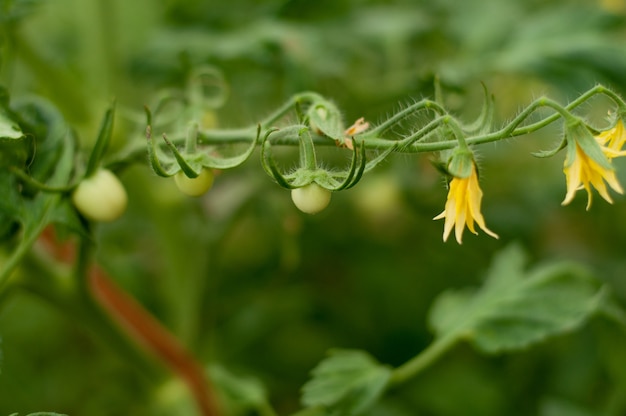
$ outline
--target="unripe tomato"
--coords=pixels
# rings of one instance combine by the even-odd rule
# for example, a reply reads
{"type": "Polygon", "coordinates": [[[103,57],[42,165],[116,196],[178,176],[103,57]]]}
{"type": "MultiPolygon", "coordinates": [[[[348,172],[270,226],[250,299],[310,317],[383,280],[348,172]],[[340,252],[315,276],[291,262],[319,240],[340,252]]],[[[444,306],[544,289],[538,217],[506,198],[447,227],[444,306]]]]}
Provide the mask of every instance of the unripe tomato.
{"type": "Polygon", "coordinates": [[[72,195],[72,200],[75,206],[80,213],[87,218],[94,221],[109,222],[119,218],[125,211],[127,204],[127,195],[124,187],[117,177],[111,171],[104,169],[100,169],[91,176],[83,179],[76,188],[72,195]]]}
{"type": "Polygon", "coordinates": [[[200,196],[207,192],[212,186],[214,179],[214,173],[209,169],[204,168],[196,178],[189,178],[181,171],[177,173],[174,177],[175,182],[180,191],[190,196],[200,196]]]}
{"type": "Polygon", "coordinates": [[[331,192],[315,183],[311,183],[302,187],[293,189],[291,192],[292,199],[297,208],[306,213],[311,214],[315,214],[327,207],[331,199],[331,192]]]}

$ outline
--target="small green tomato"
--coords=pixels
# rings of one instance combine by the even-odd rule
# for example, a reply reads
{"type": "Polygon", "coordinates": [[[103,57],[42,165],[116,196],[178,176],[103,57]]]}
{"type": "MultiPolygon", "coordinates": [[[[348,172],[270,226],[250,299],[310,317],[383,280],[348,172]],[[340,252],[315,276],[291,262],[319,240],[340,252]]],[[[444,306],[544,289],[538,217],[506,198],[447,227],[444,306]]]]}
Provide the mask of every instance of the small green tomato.
{"type": "Polygon", "coordinates": [[[79,212],[88,219],[101,222],[110,222],[115,220],[123,214],[127,205],[127,195],[124,187],[117,177],[111,171],[104,169],[100,169],[91,176],[83,179],[76,188],[72,195],[72,201],[79,212]]]}
{"type": "Polygon", "coordinates": [[[214,179],[214,175],[211,170],[204,168],[196,178],[189,178],[181,171],[177,173],[174,177],[175,182],[180,191],[190,196],[200,196],[207,192],[212,187],[214,179]]]}
{"type": "Polygon", "coordinates": [[[315,183],[311,183],[302,187],[293,189],[291,192],[291,196],[295,206],[303,212],[310,214],[315,214],[327,207],[331,199],[331,192],[315,183]]]}

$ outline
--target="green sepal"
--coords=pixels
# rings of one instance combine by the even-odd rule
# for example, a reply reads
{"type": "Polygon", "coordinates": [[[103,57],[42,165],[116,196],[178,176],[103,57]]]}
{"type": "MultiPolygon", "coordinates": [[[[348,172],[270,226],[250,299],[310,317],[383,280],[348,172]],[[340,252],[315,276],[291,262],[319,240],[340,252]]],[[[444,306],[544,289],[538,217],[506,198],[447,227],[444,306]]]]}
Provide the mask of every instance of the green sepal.
{"type": "Polygon", "coordinates": [[[109,146],[113,131],[113,125],[115,110],[115,102],[113,102],[110,108],[106,111],[102,121],[97,139],[89,158],[85,173],[85,177],[89,177],[96,172],[105,153],[109,146]]]}
{"type": "Polygon", "coordinates": [[[150,124],[146,128],[146,138],[148,143],[147,147],[148,153],[148,158],[150,162],[152,168],[155,173],[160,176],[165,177],[169,177],[174,175],[179,169],[171,170],[166,170],[161,163],[157,155],[157,148],[155,143],[152,137],[152,128],[150,124]]]}
{"type": "Polygon", "coordinates": [[[353,147],[353,154],[351,160],[350,166],[345,181],[335,188],[330,190],[339,191],[344,189],[348,189],[356,185],[361,178],[365,169],[366,163],[366,159],[364,142],[362,140],[358,145],[358,151],[356,146],[353,147]],[[357,169],[357,164],[359,165],[358,170],[357,169]]]}
{"type": "Polygon", "coordinates": [[[290,184],[286,178],[282,175],[277,166],[271,152],[271,145],[268,139],[271,134],[279,130],[278,128],[272,128],[267,131],[264,136],[261,143],[261,162],[263,168],[269,176],[273,177],[278,184],[282,187],[288,189],[293,189],[297,187],[290,184]]]}
{"type": "Polygon", "coordinates": [[[470,176],[474,165],[474,158],[472,153],[467,149],[457,148],[453,153],[448,163],[447,169],[450,174],[455,177],[460,178],[466,178],[470,176]]]}
{"type": "Polygon", "coordinates": [[[613,170],[613,168],[610,162],[603,152],[600,145],[593,136],[590,130],[582,120],[578,118],[572,118],[566,122],[566,132],[568,151],[566,161],[566,166],[570,166],[576,158],[576,143],[586,155],[604,169],[613,170]]]}
{"type": "Polygon", "coordinates": [[[560,142],[558,146],[557,145],[554,149],[548,150],[544,150],[535,152],[531,152],[531,155],[538,158],[547,158],[551,157],[555,155],[567,146],[568,142],[567,139],[567,135],[564,135],[560,142]]]}
{"type": "Polygon", "coordinates": [[[345,130],[340,111],[332,102],[325,100],[320,100],[313,103],[308,109],[307,114],[311,128],[315,131],[330,138],[343,143],[345,130]]]}
{"type": "Polygon", "coordinates": [[[165,132],[162,137],[166,144],[169,148],[173,154],[181,169],[187,177],[192,178],[196,178],[200,173],[202,167],[197,163],[192,163],[196,166],[191,166],[191,162],[192,160],[190,156],[195,156],[193,155],[187,155],[187,157],[183,156],[178,150],[176,146],[169,140],[167,138],[165,132]]]}
{"type": "Polygon", "coordinates": [[[433,167],[442,175],[447,176],[451,176],[450,172],[448,170],[447,163],[446,163],[440,159],[436,158],[438,159],[431,159],[429,160],[433,167]]]}
{"type": "Polygon", "coordinates": [[[374,158],[367,162],[366,163],[365,146],[363,140],[360,144],[361,149],[361,153],[360,157],[361,163],[359,169],[353,177],[353,178],[350,182],[346,187],[340,189],[349,189],[356,185],[360,180],[363,174],[373,169],[380,163],[385,160],[388,155],[392,153],[399,145],[395,144],[386,149],[374,158]]]}
{"type": "Polygon", "coordinates": [[[219,169],[222,170],[234,168],[244,163],[252,154],[256,148],[258,141],[259,133],[257,133],[257,137],[255,140],[251,140],[249,145],[244,152],[236,156],[228,157],[218,157],[212,156],[206,153],[200,153],[199,156],[202,166],[209,168],[219,169]]]}
{"type": "Polygon", "coordinates": [[[316,158],[315,149],[311,135],[308,128],[303,128],[298,132],[299,142],[299,148],[300,160],[301,168],[312,170],[317,167],[317,163],[316,158]]]}
{"type": "Polygon", "coordinates": [[[464,131],[470,134],[484,134],[490,131],[493,122],[494,114],[494,95],[489,93],[485,84],[481,83],[483,90],[484,98],[481,112],[476,120],[471,124],[463,126],[464,131]]]}
{"type": "Polygon", "coordinates": [[[145,111],[147,120],[146,137],[148,144],[148,156],[151,166],[157,175],[164,177],[170,177],[182,170],[186,176],[193,178],[197,177],[203,168],[216,169],[222,170],[237,167],[246,161],[253,153],[259,140],[260,130],[260,126],[257,130],[257,137],[249,142],[250,144],[243,153],[230,157],[218,157],[209,155],[206,151],[198,150],[192,153],[181,153],[173,142],[169,140],[165,134],[163,136],[164,142],[175,158],[169,160],[167,155],[158,155],[159,149],[152,137],[152,115],[149,109],[145,106],[145,111]],[[169,166],[164,166],[160,159],[167,160],[169,166]]]}

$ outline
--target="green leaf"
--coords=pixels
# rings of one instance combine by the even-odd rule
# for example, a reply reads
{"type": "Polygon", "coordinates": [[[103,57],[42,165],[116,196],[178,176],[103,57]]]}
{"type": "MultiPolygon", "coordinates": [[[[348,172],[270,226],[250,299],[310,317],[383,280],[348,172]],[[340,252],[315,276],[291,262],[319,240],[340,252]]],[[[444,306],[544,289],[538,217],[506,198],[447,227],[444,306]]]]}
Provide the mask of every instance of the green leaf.
{"type": "Polygon", "coordinates": [[[0,112],[0,138],[7,139],[19,139],[23,137],[23,134],[19,126],[15,122],[10,119],[6,113],[0,112]]]}
{"type": "Polygon", "coordinates": [[[5,90],[0,87],[0,167],[9,166],[22,167],[32,155],[34,151],[34,146],[32,138],[25,136],[18,124],[14,119],[12,113],[8,107],[8,96],[5,90]]]}
{"type": "Polygon", "coordinates": [[[511,245],[495,258],[483,287],[477,290],[447,291],[437,298],[430,312],[429,322],[438,337],[466,338],[482,351],[490,353],[522,348],[555,335],[576,329],[594,313],[600,309],[606,294],[584,269],[570,263],[553,263],[528,272],[524,271],[525,255],[517,245],[511,245]]]}
{"type": "MultiPolygon", "coordinates": [[[[494,115],[494,96],[489,94],[486,85],[482,83],[484,98],[481,112],[476,120],[472,123],[467,125],[463,125],[462,128],[467,134],[485,134],[489,132],[492,127],[494,115]]],[[[436,82],[436,86],[440,83],[436,82]]]]}
{"type": "MultiPolygon", "coordinates": [[[[12,104],[12,108],[20,120],[20,124],[26,137],[33,138],[34,144],[32,155],[28,161],[28,167],[23,169],[32,178],[41,182],[46,182],[58,167],[58,162],[63,152],[66,136],[70,130],[61,113],[51,102],[39,97],[28,97],[15,100],[12,104]]],[[[34,193],[38,190],[25,183],[26,192],[34,193]]]]}
{"type": "Polygon", "coordinates": [[[230,414],[234,413],[233,408],[240,410],[235,414],[245,414],[252,410],[268,409],[270,407],[265,388],[259,380],[251,377],[245,377],[234,375],[222,366],[214,365],[209,368],[209,376],[212,381],[227,400],[230,406],[231,410],[230,414]]]}
{"type": "MultiPolygon", "coordinates": [[[[56,193],[41,192],[32,198],[21,198],[19,204],[13,208],[13,212],[22,226],[21,238],[0,269],[0,291],[7,282],[13,271],[47,225],[54,222],[62,222],[71,228],[82,229],[82,225],[73,212],[67,195],[56,193]]],[[[72,175],[75,152],[75,145],[73,136],[68,133],[64,138],[63,150],[56,168],[48,180],[48,184],[55,186],[67,185],[72,175]]]]}
{"type": "Polygon", "coordinates": [[[332,350],[328,358],[324,359],[312,372],[313,378],[304,385],[303,389],[302,404],[307,407],[314,407],[318,406],[327,407],[330,411],[330,415],[344,416],[361,414],[373,404],[383,392],[389,380],[391,369],[380,364],[365,352],[357,350],[332,350]]]}

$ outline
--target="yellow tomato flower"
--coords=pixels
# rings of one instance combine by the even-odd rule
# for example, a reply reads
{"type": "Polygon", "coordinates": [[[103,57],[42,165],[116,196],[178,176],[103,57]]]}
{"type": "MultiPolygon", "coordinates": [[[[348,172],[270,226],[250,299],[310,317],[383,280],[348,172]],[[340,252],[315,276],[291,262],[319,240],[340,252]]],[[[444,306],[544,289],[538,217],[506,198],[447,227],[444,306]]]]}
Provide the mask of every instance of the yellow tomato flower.
{"type": "Polygon", "coordinates": [[[622,148],[626,142],[626,132],[622,120],[620,119],[613,128],[602,132],[595,138],[600,145],[605,147],[603,150],[606,156],[610,159],[614,157],[624,155],[620,153],[622,148]]]}
{"type": "MultiPolygon", "coordinates": [[[[565,161],[564,172],[566,176],[567,192],[562,204],[567,206],[573,199],[576,191],[583,188],[587,191],[588,197],[587,210],[591,208],[592,198],[591,185],[595,188],[602,197],[609,203],[613,202],[607,190],[605,182],[616,192],[623,194],[623,190],[616,177],[614,170],[602,166],[591,158],[581,147],[578,143],[576,143],[575,156],[573,162],[568,156],[565,161]]],[[[601,150],[609,160],[614,157],[626,155],[626,152],[620,152],[601,145],[601,150]]]]}
{"type": "Polygon", "coordinates": [[[443,240],[446,241],[454,226],[457,243],[461,244],[465,225],[472,233],[477,234],[474,225],[475,222],[481,229],[494,238],[499,236],[487,228],[480,210],[483,193],[479,186],[475,165],[472,163],[470,176],[463,178],[454,177],[450,183],[448,195],[444,211],[433,219],[437,220],[445,218],[443,240]]]}
{"type": "Polygon", "coordinates": [[[576,192],[580,189],[586,189],[588,196],[587,210],[591,208],[592,198],[591,186],[593,186],[606,202],[613,203],[612,199],[608,192],[606,183],[616,192],[623,194],[623,189],[615,176],[615,172],[610,163],[613,158],[626,155],[626,151],[621,150],[626,142],[626,132],[621,118],[613,128],[602,132],[594,138],[601,151],[600,158],[590,156],[589,152],[594,152],[594,142],[587,142],[586,148],[576,141],[569,146],[575,146],[575,151],[569,151],[565,161],[564,169],[567,185],[567,193],[562,205],[566,205],[572,201],[576,192]],[[600,163],[603,155],[605,163],[600,163]]]}

